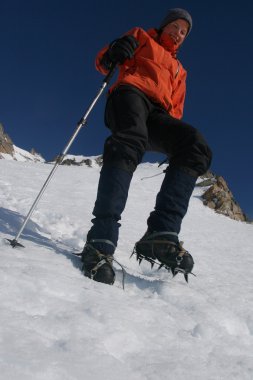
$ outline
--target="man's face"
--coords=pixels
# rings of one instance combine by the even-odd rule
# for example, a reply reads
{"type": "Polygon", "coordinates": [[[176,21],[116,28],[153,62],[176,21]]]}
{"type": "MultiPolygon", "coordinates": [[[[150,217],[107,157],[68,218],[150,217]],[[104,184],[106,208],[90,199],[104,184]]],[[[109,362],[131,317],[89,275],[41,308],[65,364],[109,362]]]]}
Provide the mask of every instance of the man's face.
{"type": "Polygon", "coordinates": [[[189,25],[187,21],[183,19],[178,19],[170,23],[163,28],[163,33],[167,34],[170,37],[174,44],[175,45],[179,47],[183,42],[187,35],[189,27],[189,25]]]}

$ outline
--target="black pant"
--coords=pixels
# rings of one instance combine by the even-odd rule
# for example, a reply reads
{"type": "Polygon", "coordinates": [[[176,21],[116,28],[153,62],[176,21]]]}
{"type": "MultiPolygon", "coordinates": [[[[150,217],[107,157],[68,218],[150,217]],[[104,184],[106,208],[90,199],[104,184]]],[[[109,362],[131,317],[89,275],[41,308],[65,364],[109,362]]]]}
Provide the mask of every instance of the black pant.
{"type": "Polygon", "coordinates": [[[171,117],[159,106],[153,103],[140,91],[130,86],[121,86],[112,93],[108,99],[105,114],[106,125],[111,129],[112,134],[106,141],[104,151],[104,163],[100,175],[97,196],[93,213],[95,217],[92,221],[93,225],[87,234],[87,241],[100,251],[106,254],[113,254],[118,241],[119,221],[126,204],[128,196],[128,190],[131,182],[132,174],[140,162],[145,151],[150,150],[166,153],[170,158],[170,164],[157,197],[155,207],[147,220],[148,228],[152,231],[163,231],[179,233],[183,217],[187,211],[188,205],[197,177],[208,169],[211,159],[211,152],[203,138],[196,129],[185,123],[171,117]]]}
{"type": "Polygon", "coordinates": [[[186,171],[190,174],[196,177],[206,172],[210,165],[212,154],[206,142],[199,132],[192,126],[172,117],[160,106],[154,103],[149,99],[141,91],[134,87],[130,86],[119,86],[109,97],[107,103],[105,113],[105,122],[108,127],[112,131],[112,135],[106,140],[104,148],[104,164],[109,163],[114,166],[133,172],[141,161],[143,156],[146,151],[155,151],[167,154],[170,159],[170,166],[180,168],[186,171]]]}

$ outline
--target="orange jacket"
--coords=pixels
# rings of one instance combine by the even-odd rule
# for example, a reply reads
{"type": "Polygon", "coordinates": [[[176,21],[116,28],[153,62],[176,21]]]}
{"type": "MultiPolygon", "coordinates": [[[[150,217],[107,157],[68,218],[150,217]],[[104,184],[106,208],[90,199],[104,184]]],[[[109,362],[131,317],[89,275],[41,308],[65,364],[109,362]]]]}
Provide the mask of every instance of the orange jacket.
{"type": "MultiPolygon", "coordinates": [[[[135,86],[145,93],[151,100],[162,105],[171,116],[180,119],[183,114],[183,110],[186,88],[186,79],[187,73],[174,54],[164,46],[157,42],[159,36],[154,28],[147,32],[140,28],[136,27],[126,33],[134,36],[138,40],[139,45],[135,52],[134,57],[125,61],[122,65],[119,65],[119,74],[116,83],[110,88],[109,93],[116,87],[122,84],[127,84],[135,86]]],[[[108,73],[100,63],[102,57],[108,48],[106,45],[98,54],[96,58],[96,67],[103,75],[108,73]]]]}

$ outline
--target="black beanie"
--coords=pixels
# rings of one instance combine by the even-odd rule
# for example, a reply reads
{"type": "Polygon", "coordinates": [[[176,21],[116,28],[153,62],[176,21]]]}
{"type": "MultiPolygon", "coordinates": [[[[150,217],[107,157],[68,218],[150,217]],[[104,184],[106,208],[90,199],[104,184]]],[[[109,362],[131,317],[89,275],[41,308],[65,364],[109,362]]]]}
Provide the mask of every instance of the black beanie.
{"type": "Polygon", "coordinates": [[[183,19],[188,22],[189,26],[189,28],[187,34],[187,36],[190,32],[192,28],[192,18],[190,14],[185,10],[180,8],[174,8],[169,10],[167,15],[163,20],[159,27],[160,31],[162,29],[168,24],[178,19],[183,19]]]}

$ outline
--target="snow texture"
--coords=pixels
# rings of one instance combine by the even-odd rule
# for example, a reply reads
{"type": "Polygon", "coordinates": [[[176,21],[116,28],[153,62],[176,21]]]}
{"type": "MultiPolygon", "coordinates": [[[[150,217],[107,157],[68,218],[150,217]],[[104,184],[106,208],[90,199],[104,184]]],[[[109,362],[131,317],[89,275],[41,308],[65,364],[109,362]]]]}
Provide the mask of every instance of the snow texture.
{"type": "Polygon", "coordinates": [[[122,217],[122,224],[116,258],[127,270],[125,290],[122,290],[122,271],[117,267],[117,279],[114,287],[94,282],[82,276],[80,260],[70,253],[82,250],[89,227],[99,176],[99,168],[60,166],[19,240],[26,248],[12,248],[6,238],[14,238],[53,165],[40,163],[0,160],[0,257],[0,379],[21,380],[158,380],[162,379],[183,380],[253,380],[253,374],[253,232],[253,225],[234,221],[203,206],[200,196],[205,189],[196,188],[191,199],[189,210],[184,220],[180,237],[195,259],[194,272],[198,277],[190,276],[188,285],[180,274],[174,278],[164,269],[157,271],[144,262],[139,266],[135,258],[129,258],[135,243],[146,230],[146,220],[154,205],[156,195],[164,175],[146,179],[141,178],[159,174],[163,170],[154,164],[143,164],[138,167],[132,182],[127,205],[122,217]]]}

